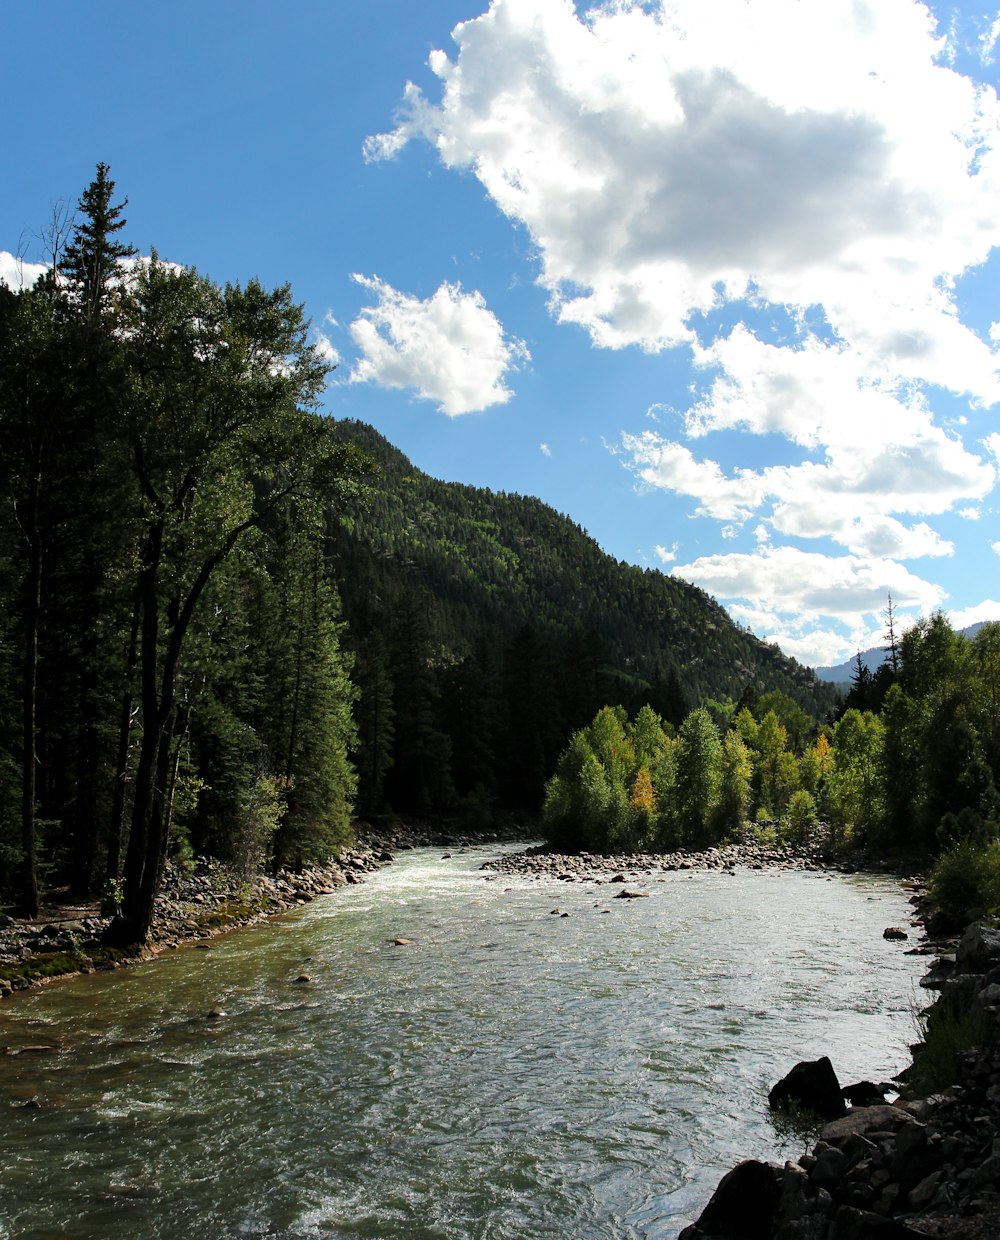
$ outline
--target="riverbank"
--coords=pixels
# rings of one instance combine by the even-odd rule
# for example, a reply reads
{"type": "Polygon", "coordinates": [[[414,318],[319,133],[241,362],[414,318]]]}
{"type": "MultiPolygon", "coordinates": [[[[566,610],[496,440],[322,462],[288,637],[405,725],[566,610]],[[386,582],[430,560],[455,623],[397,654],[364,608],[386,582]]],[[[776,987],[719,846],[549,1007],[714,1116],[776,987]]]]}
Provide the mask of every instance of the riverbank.
{"type": "Polygon", "coordinates": [[[375,822],[359,821],[355,827],[355,844],[325,864],[300,871],[284,870],[274,876],[262,874],[246,879],[215,863],[199,863],[193,871],[171,864],[166,869],[162,889],[156,900],[149,943],[140,948],[122,950],[103,945],[103,934],[111,919],[97,902],[71,903],[56,894],[44,903],[37,918],[24,919],[0,912],[0,1000],[59,978],[125,967],[167,951],[202,942],[241,927],[253,925],[347,886],[364,882],[367,875],[392,862],[395,852],[422,846],[459,847],[531,838],[531,828],[512,820],[483,831],[470,831],[457,822],[413,819],[388,819],[375,822]]]}
{"type": "MultiPolygon", "coordinates": [[[[825,1125],[811,1151],[783,1165],[747,1160],[725,1175],[697,1222],[681,1232],[679,1240],[949,1240],[995,1240],[1000,1234],[1000,931],[974,921],[958,940],[924,940],[922,950],[937,957],[920,985],[941,992],[925,1014],[925,1041],[913,1046],[913,1063],[896,1078],[901,1094],[893,1104],[852,1105],[844,1116],[825,1125]]],[[[930,912],[924,896],[915,893],[910,899],[920,917],[930,912]]]]}

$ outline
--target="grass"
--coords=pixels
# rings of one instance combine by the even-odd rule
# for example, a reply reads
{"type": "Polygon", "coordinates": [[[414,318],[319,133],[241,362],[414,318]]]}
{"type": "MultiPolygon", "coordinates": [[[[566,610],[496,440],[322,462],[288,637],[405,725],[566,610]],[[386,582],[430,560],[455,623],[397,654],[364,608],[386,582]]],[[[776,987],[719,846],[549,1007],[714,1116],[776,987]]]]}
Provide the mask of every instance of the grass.
{"type": "Polygon", "coordinates": [[[993,1037],[992,1018],[973,994],[960,1002],[939,1000],[917,1018],[922,1044],[914,1052],[914,1066],[907,1082],[907,1093],[918,1098],[941,1092],[957,1083],[959,1055],[973,1047],[986,1045],[993,1037]]]}

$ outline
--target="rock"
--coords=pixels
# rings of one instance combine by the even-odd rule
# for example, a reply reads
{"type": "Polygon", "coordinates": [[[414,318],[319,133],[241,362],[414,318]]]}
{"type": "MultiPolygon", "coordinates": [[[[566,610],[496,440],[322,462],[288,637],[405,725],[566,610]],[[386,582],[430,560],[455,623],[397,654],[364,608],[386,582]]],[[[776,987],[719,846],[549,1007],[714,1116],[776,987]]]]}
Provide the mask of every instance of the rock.
{"type": "Polygon", "coordinates": [[[992,968],[1000,963],[1000,930],[974,923],[967,928],[959,943],[956,952],[956,968],[959,973],[987,973],[992,968]]]}
{"type": "Polygon", "coordinates": [[[306,973],[300,973],[294,980],[294,984],[310,984],[314,979],[306,973]]]}
{"type": "Polygon", "coordinates": [[[220,1019],[226,1017],[227,1014],[223,1008],[219,1005],[214,1005],[208,1012],[206,1015],[208,1019],[220,1019]]]}
{"type": "Polygon", "coordinates": [[[728,1240],[767,1240],[771,1235],[776,1209],[781,1195],[780,1168],[752,1159],[739,1164],[722,1179],[697,1222],[680,1233],[678,1240],[699,1240],[718,1237],[728,1240]]]}
{"type": "Polygon", "coordinates": [[[830,1059],[824,1056],[816,1061],[801,1061],[780,1081],[770,1091],[768,1097],[769,1106],[773,1109],[781,1109],[796,1105],[825,1119],[837,1119],[847,1114],[840,1085],[830,1059]]]}
{"type": "Polygon", "coordinates": [[[816,1161],[809,1174],[810,1182],[819,1187],[829,1189],[838,1183],[849,1168],[849,1160],[847,1155],[835,1146],[829,1146],[817,1155],[816,1161]]]}
{"type": "Polygon", "coordinates": [[[649,893],[641,891],[634,891],[627,889],[623,889],[616,893],[614,898],[631,900],[649,897],[649,893]]]}
{"type": "Polygon", "coordinates": [[[864,1081],[843,1087],[842,1094],[853,1107],[867,1107],[875,1105],[886,1105],[886,1100],[884,1092],[881,1088],[870,1081],[864,1081]]]}
{"type": "Polygon", "coordinates": [[[413,940],[403,937],[396,937],[393,941],[393,946],[403,946],[412,944],[413,940]]]}
{"type": "Polygon", "coordinates": [[[883,932],[883,938],[886,940],[908,940],[908,932],[900,927],[887,927],[883,932]]]}
{"type": "Polygon", "coordinates": [[[864,1135],[868,1133],[881,1131],[894,1132],[904,1124],[915,1122],[913,1116],[903,1108],[891,1105],[877,1105],[854,1109],[844,1117],[828,1123],[821,1131],[820,1136],[822,1140],[831,1143],[836,1143],[853,1134],[864,1135]]]}

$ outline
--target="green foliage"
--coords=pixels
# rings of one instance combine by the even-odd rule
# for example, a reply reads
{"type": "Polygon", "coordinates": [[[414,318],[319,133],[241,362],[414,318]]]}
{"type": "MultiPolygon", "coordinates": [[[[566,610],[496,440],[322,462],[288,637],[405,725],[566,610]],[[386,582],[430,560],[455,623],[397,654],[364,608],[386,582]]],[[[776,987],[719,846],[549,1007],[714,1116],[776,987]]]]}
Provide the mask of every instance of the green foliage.
{"type": "Polygon", "coordinates": [[[931,871],[929,882],[929,893],[935,904],[946,913],[955,916],[977,916],[986,913],[1000,912],[1000,841],[995,840],[984,844],[972,838],[965,838],[954,843],[940,855],[931,871]]]}
{"type": "Polygon", "coordinates": [[[814,798],[806,789],[799,789],[791,795],[786,811],[780,823],[781,838],[794,845],[799,845],[806,841],[816,826],[818,819],[814,798]]]}
{"type": "Polygon", "coordinates": [[[959,1054],[972,1048],[989,1044],[993,1036],[991,1016],[974,996],[967,996],[960,1002],[939,1000],[917,1019],[923,1045],[915,1055],[912,1072],[907,1082],[907,1092],[910,1096],[923,1097],[944,1091],[957,1083],[959,1054]]]}

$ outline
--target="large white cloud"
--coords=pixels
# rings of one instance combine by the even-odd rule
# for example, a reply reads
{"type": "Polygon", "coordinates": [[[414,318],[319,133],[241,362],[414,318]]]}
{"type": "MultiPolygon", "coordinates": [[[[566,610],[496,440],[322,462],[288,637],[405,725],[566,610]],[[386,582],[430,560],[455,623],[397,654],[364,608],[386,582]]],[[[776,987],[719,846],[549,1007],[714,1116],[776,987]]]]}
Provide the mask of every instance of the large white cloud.
{"type": "Polygon", "coordinates": [[[802,653],[831,616],[861,633],[865,601],[906,593],[917,607],[937,606],[945,592],[904,569],[900,560],[951,555],[955,547],[933,527],[933,518],[984,499],[996,485],[999,436],[968,444],[935,406],[941,390],[981,408],[1000,401],[1000,329],[984,339],[959,314],[958,281],[1000,245],[1000,110],[995,91],[956,72],[929,9],[917,0],[753,0],[607,0],[585,11],[570,0],[491,0],[486,13],[455,28],[456,57],[434,52],[429,62],[442,87],[437,101],[408,84],[397,127],[367,142],[368,157],[392,157],[416,136],[434,144],[445,167],[472,171],[501,211],[528,230],[536,248],[539,281],[560,321],[579,324],[599,347],[682,348],[696,369],[692,400],[673,428],[623,435],[618,452],[643,484],[690,498],[693,513],[723,522],[727,537],[752,520],[760,532],[757,554],[674,568],[758,616],[782,615],[784,648],[802,653]],[[785,554],[822,584],[827,608],[792,590],[781,609],[760,608],[758,592],[785,554]],[[769,335],[737,321],[769,307],[783,307],[786,329],[769,335]],[[787,540],[831,539],[850,555],[807,554],[787,540]],[[714,433],[725,445],[695,452],[696,442],[714,433]],[[751,446],[737,453],[733,434],[751,446]]]}
{"type": "Polygon", "coordinates": [[[364,308],[348,329],[361,355],[349,375],[350,382],[372,382],[391,389],[413,389],[420,397],[437,402],[439,410],[453,417],[508,402],[512,393],[506,385],[507,374],[531,357],[523,342],[505,336],[503,328],[478,292],[466,293],[458,285],[445,283],[426,301],[400,292],[380,279],[356,275],[352,278],[376,297],[376,305],[364,308]]]}
{"type": "Polygon", "coordinates": [[[730,608],[736,618],[752,626],[764,639],[776,641],[784,650],[811,665],[833,665],[878,642],[877,629],[874,637],[870,619],[883,613],[890,593],[900,624],[940,607],[946,594],[942,589],[916,575],[895,561],[853,556],[835,557],[791,548],[766,546],[754,554],[711,555],[671,568],[671,574],[693,582],[716,596],[747,600],[730,608]]]}
{"type": "MultiPolygon", "coordinates": [[[[955,321],[944,282],[984,258],[1000,236],[1000,170],[994,144],[1000,121],[995,97],[942,64],[930,14],[914,0],[832,0],[820,6],[792,0],[715,0],[663,0],[659,6],[611,2],[580,18],[570,0],[494,0],[484,15],[455,27],[456,60],[435,51],[429,63],[443,85],[439,105],[408,86],[401,121],[394,132],[368,140],[369,156],[393,155],[415,134],[433,141],[447,166],[472,169],[500,208],[529,229],[539,249],[542,282],[565,319],[582,323],[599,344],[659,347],[691,339],[690,312],[716,304],[720,288],[741,295],[751,281],[765,299],[802,306],[823,304],[833,328],[863,335],[866,350],[888,362],[934,351],[933,336],[949,327],[984,385],[995,385],[990,350],[955,321]]],[[[943,349],[938,368],[950,370],[943,349]]]]}

